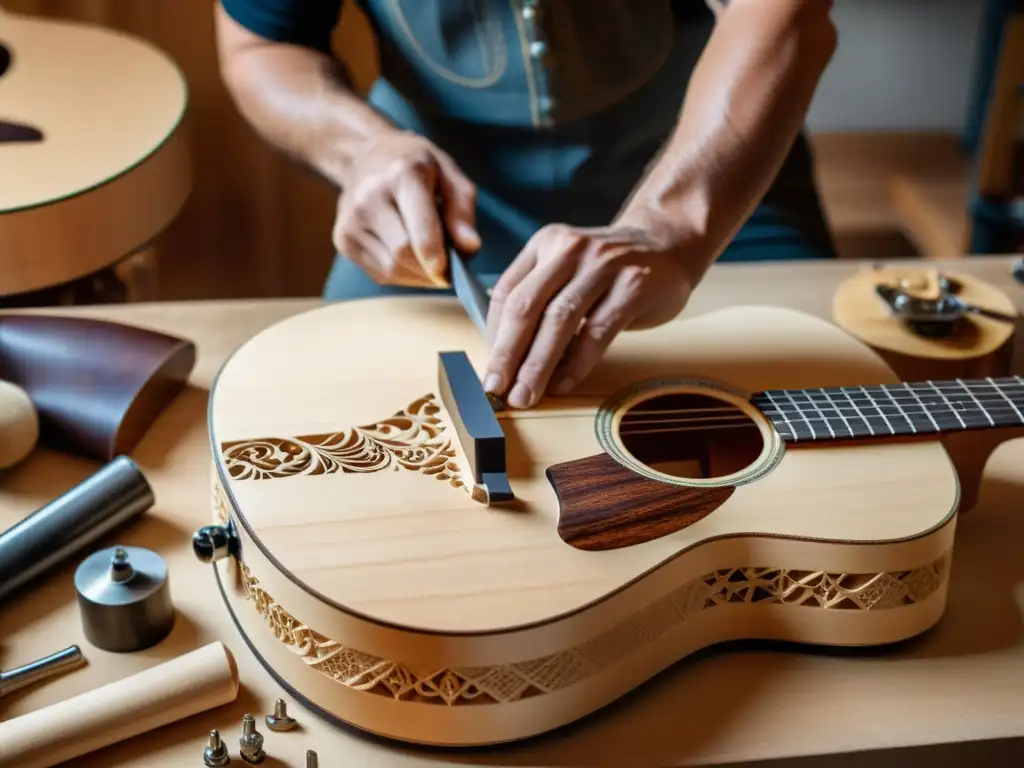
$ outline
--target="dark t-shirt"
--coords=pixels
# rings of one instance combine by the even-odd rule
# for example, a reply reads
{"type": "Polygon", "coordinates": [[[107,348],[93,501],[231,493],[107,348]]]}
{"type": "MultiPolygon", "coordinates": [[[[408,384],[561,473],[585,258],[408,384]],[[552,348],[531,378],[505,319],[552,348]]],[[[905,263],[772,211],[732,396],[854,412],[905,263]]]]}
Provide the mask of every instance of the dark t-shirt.
{"type": "MultiPolygon", "coordinates": [[[[716,18],[704,0],[358,0],[379,42],[381,76],[370,95],[369,102],[397,124],[427,136],[451,154],[473,180],[493,198],[503,221],[523,234],[547,220],[597,226],[615,215],[675,126],[691,74],[713,30],[716,18]]],[[[343,11],[343,0],[220,0],[228,14],[249,30],[269,39],[331,52],[331,37],[343,11]]],[[[810,154],[801,135],[767,197],[775,216],[797,227],[828,250],[828,232],[817,200],[810,154]]],[[[344,60],[345,50],[332,52],[344,60]]]]}
{"type": "MultiPolygon", "coordinates": [[[[593,117],[642,90],[655,102],[679,105],[689,71],[696,62],[713,27],[714,17],[703,1],[642,0],[424,0],[363,0],[359,1],[380,43],[382,76],[421,111],[439,113],[471,122],[515,126],[551,127],[593,117]],[[667,64],[680,74],[652,88],[650,83],[667,64]]],[[[330,51],[332,31],[341,18],[343,0],[221,0],[227,12],[243,26],[268,39],[330,51]]],[[[645,115],[645,120],[658,119],[658,113],[645,115]]]]}

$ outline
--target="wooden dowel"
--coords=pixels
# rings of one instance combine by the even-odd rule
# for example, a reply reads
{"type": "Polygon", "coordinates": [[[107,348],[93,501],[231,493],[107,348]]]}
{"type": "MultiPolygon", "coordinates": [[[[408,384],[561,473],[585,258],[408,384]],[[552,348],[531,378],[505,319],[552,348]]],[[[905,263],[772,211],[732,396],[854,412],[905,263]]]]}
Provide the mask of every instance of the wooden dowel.
{"type": "Polygon", "coordinates": [[[239,688],[237,667],[232,653],[221,642],[214,642],[174,659],[126,678],[18,717],[0,724],[0,765],[4,768],[47,768],[196,714],[235,701],[239,688]]]}

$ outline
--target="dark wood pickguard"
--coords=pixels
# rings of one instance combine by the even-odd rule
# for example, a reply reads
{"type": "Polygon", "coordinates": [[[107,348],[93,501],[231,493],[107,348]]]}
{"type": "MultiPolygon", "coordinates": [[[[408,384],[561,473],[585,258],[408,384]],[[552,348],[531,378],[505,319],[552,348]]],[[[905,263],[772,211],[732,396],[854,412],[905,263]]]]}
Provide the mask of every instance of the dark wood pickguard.
{"type": "Polygon", "coordinates": [[[733,486],[702,488],[680,486],[644,477],[624,466],[606,453],[596,455],[552,466],[545,473],[560,503],[558,534],[567,544],[582,550],[601,551],[637,545],[683,529],[705,517],[726,502],[735,490],[733,486]]]}

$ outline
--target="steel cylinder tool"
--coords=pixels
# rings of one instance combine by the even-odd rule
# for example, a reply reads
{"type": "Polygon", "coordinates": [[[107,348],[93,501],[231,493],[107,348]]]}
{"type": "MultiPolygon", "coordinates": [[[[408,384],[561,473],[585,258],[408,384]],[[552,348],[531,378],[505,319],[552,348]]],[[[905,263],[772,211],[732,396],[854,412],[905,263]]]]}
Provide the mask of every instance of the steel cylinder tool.
{"type": "Polygon", "coordinates": [[[175,615],[171,597],[166,563],[159,555],[145,548],[116,546],[93,553],[79,565],[74,578],[83,630],[86,637],[96,647],[113,652],[133,652],[151,647],[166,637],[173,627],[175,615]]]}
{"type": "Polygon", "coordinates": [[[140,469],[130,457],[119,456],[60,496],[0,534],[0,603],[24,585],[49,571],[117,527],[147,511],[156,502],[153,491],[140,469]]]}

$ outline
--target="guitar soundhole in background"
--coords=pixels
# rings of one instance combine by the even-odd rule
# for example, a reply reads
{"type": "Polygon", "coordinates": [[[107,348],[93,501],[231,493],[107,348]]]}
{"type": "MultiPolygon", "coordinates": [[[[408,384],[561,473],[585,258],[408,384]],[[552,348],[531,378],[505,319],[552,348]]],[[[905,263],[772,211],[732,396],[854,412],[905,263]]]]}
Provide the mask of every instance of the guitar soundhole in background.
{"type": "MultiPolygon", "coordinates": [[[[37,142],[43,140],[43,133],[37,128],[27,124],[0,119],[0,144],[19,142],[37,142]]],[[[9,48],[0,41],[0,78],[6,72],[12,62],[12,55],[9,48]]]]}
{"type": "Polygon", "coordinates": [[[618,438],[622,445],[636,460],[658,472],[683,479],[714,479],[741,471],[757,460],[764,447],[762,434],[749,415],[732,404],[707,395],[681,393],[655,396],[632,407],[622,415],[618,430],[618,438]]]}

